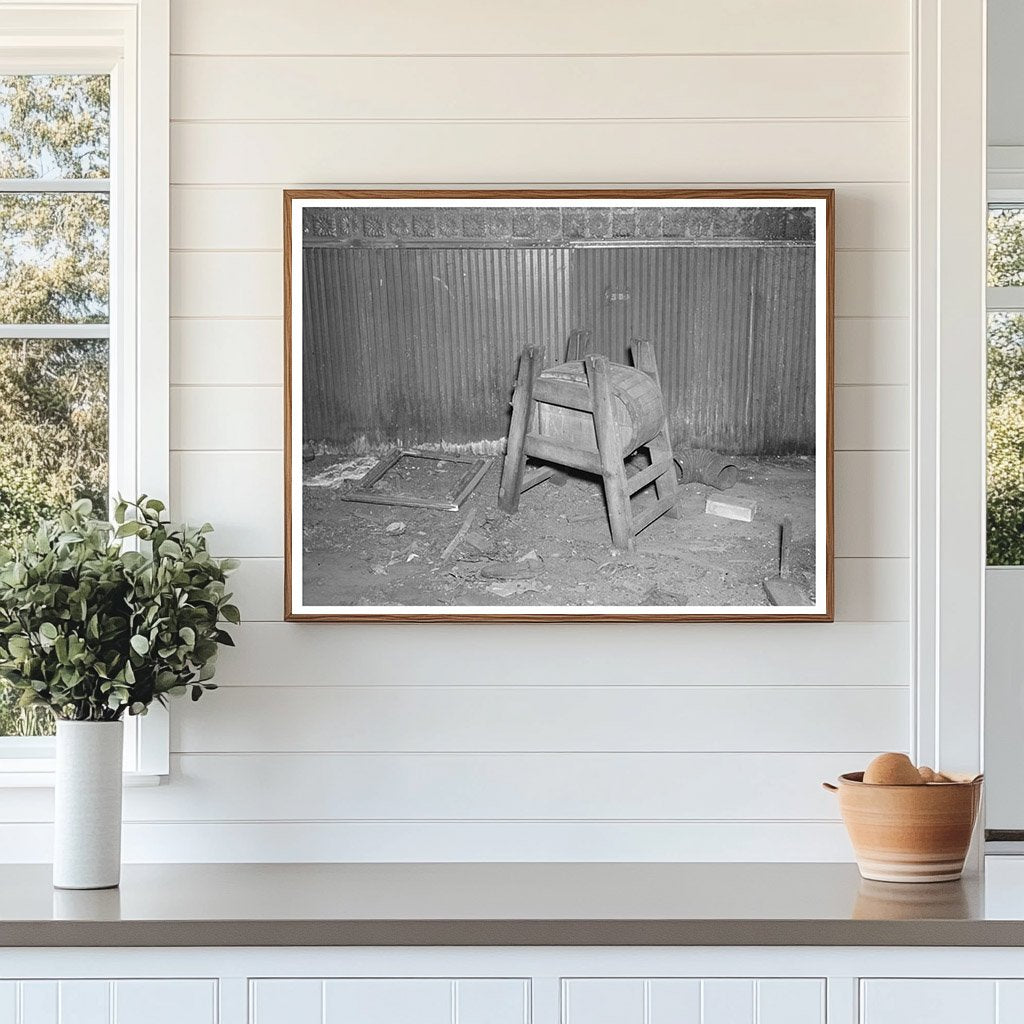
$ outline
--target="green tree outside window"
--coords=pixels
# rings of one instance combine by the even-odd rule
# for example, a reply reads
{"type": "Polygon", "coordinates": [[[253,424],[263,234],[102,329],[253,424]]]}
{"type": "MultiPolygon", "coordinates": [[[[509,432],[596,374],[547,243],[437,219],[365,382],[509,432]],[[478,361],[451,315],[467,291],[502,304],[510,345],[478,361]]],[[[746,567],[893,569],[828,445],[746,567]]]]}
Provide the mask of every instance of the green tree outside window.
{"type": "MultiPolygon", "coordinates": [[[[0,178],[19,182],[15,190],[0,192],[0,324],[8,326],[0,342],[0,546],[78,498],[88,498],[101,516],[107,509],[109,447],[108,436],[109,355],[106,325],[109,319],[109,193],[104,181],[110,174],[110,81],[106,75],[0,75],[0,178]],[[64,326],[74,326],[72,339],[59,336],[64,326]],[[63,182],[60,191],[48,190],[42,183],[63,182]],[[94,337],[82,337],[90,325],[98,325],[94,337]],[[19,336],[17,326],[37,328],[19,336]]],[[[0,735],[42,735],[53,731],[50,717],[18,709],[15,697],[0,684],[0,735]]]]}

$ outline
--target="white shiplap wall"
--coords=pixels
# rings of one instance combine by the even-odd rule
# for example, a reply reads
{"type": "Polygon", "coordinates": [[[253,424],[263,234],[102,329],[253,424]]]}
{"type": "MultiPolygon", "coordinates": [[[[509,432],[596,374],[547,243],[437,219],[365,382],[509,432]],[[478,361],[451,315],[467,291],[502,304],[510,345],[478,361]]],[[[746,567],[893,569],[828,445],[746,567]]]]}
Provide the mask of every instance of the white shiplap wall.
{"type": "MultiPolygon", "coordinates": [[[[247,620],[218,672],[222,690],[174,713],[170,785],[127,793],[127,857],[135,859],[847,859],[849,846],[820,780],[863,765],[879,749],[907,749],[910,735],[910,0],[752,0],[482,4],[465,0],[376,4],[323,0],[172,0],[172,497],[175,514],[216,522],[218,549],[245,559],[236,590],[247,620]],[[838,189],[836,461],[836,625],[359,626],[282,624],[281,188],[333,184],[826,185],[838,189]]],[[[45,795],[12,793],[5,816],[41,830],[51,811],[45,795]]]]}

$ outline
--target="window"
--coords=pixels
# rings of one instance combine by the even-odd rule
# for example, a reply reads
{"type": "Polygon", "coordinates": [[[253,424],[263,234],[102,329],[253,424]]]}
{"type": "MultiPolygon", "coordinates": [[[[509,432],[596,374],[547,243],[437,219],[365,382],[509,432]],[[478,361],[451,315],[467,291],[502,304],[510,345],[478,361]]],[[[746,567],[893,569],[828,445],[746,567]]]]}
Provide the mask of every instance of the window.
{"type": "MultiPolygon", "coordinates": [[[[125,0],[121,3],[24,0],[0,9],[0,544],[73,497],[87,496],[104,512],[113,493],[168,496],[168,63],[168,0],[125,0]]],[[[0,784],[46,784],[52,771],[52,727],[48,717],[25,715],[0,683],[0,784]]],[[[143,774],[167,773],[167,717],[158,710],[143,718],[128,720],[125,770],[143,774]]]]}
{"type": "MultiPolygon", "coordinates": [[[[0,543],[10,543],[41,517],[48,517],[77,497],[89,497],[101,515],[108,506],[108,473],[110,165],[110,75],[0,75],[0,346],[0,543]]],[[[53,727],[50,714],[19,709],[10,689],[0,684],[0,736],[50,735],[53,727]]]]}
{"type": "Polygon", "coordinates": [[[990,566],[1024,566],[1024,204],[990,206],[988,221],[988,320],[987,561],[990,566]]]}

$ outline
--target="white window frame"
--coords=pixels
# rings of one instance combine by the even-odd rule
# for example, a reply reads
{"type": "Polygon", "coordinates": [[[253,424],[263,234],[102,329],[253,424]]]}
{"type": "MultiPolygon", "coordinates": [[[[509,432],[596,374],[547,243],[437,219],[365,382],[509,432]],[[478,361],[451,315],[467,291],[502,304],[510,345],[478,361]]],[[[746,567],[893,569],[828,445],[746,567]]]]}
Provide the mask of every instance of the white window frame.
{"type": "MultiPolygon", "coordinates": [[[[147,494],[167,499],[169,489],[169,0],[124,0],[112,4],[87,0],[0,0],[0,74],[99,73],[111,75],[110,386],[110,486],[112,494],[147,494]]],[[[167,713],[157,705],[147,715],[126,718],[124,766],[127,780],[147,782],[169,773],[169,723],[167,713]]],[[[0,737],[0,787],[15,785],[46,786],[53,782],[54,752],[52,739],[0,737]]],[[[62,337],[74,336],[76,332],[63,328],[62,337]]]]}
{"type": "Polygon", "coordinates": [[[985,154],[986,0],[916,0],[915,46],[914,247],[913,317],[916,339],[912,485],[914,497],[914,665],[912,754],[919,763],[965,771],[982,771],[985,529],[985,154]]]}
{"type": "MultiPolygon", "coordinates": [[[[1019,833],[1024,821],[1024,803],[1016,783],[1020,762],[1019,732],[1022,721],[1017,674],[1007,666],[1019,663],[1019,647],[1014,636],[1000,633],[1008,618],[1008,599],[1020,595],[1024,566],[1000,566],[985,566],[989,591],[988,604],[994,625],[987,634],[986,655],[988,670],[986,696],[986,766],[989,773],[986,827],[1005,834],[1019,833]]],[[[1024,209],[1024,147],[990,147],[988,153],[988,207],[1018,206],[1024,209]]],[[[990,287],[986,288],[986,313],[1024,313],[1024,287],[990,287]]],[[[986,844],[986,854],[1020,855],[1024,847],[1021,841],[1001,839],[986,844]]]]}

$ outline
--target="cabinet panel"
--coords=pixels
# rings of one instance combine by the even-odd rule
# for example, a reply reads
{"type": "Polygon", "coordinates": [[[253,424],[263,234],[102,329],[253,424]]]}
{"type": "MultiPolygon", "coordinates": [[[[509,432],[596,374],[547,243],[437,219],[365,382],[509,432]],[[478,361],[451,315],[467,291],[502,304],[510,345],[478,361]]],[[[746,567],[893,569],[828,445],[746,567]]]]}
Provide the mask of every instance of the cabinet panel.
{"type": "MultiPolygon", "coordinates": [[[[754,991],[754,981],[741,979],[710,979],[702,982],[702,1015],[700,1024],[755,1024],[754,991]]],[[[798,1024],[794,1018],[793,1024],[798,1024]]]]}
{"type": "Polygon", "coordinates": [[[523,1024],[528,1019],[529,983],[524,979],[316,979],[294,980],[263,978],[250,981],[250,1024],[450,1024],[455,1019],[461,1024],[523,1024]]]}
{"type": "Polygon", "coordinates": [[[824,1024],[826,1019],[825,1002],[826,993],[824,980],[815,979],[761,979],[756,984],[756,1024],[824,1024]]]}
{"type": "MultiPolygon", "coordinates": [[[[140,979],[128,980],[89,979],[85,980],[0,981],[0,1024],[185,1024],[217,1024],[217,982],[211,979],[167,980],[140,979]]],[[[290,1024],[300,1024],[293,1017],[290,1024]]]]}
{"type": "Polygon", "coordinates": [[[529,1024],[530,982],[520,979],[496,980],[488,979],[480,980],[458,980],[455,985],[456,1013],[457,1024],[529,1024]]]}
{"type": "Polygon", "coordinates": [[[645,1024],[644,1007],[644,994],[645,982],[641,979],[569,979],[562,982],[563,1024],[645,1024]]]}
{"type": "Polygon", "coordinates": [[[648,985],[648,1004],[650,1008],[650,1024],[701,1024],[702,984],[701,979],[662,978],[651,980],[648,985]]]}
{"type": "Polygon", "coordinates": [[[107,1024],[111,1020],[112,982],[105,980],[65,980],[58,983],[59,1024],[107,1024]]]}
{"type": "Polygon", "coordinates": [[[899,980],[870,980],[862,982],[861,1024],[1000,1024],[996,1009],[997,983],[990,980],[903,979],[899,980]]]}
{"type": "Polygon", "coordinates": [[[250,1024],[321,1024],[323,1012],[323,982],[315,979],[258,979],[250,982],[250,1024]]]}
{"type": "Polygon", "coordinates": [[[0,1024],[17,1024],[16,1020],[18,991],[17,982],[11,981],[0,981],[0,1024]]]}
{"type": "Polygon", "coordinates": [[[58,983],[54,981],[25,981],[20,984],[20,1017],[16,1018],[18,1024],[59,1024],[58,1009],[58,983]]]}
{"type": "Polygon", "coordinates": [[[324,985],[324,1024],[425,1024],[452,1024],[452,983],[443,979],[416,980],[402,979],[346,980],[327,980],[324,985]]]}
{"type": "Polygon", "coordinates": [[[656,978],[652,979],[566,979],[563,984],[563,1019],[566,1024],[825,1024],[825,985],[823,979],[704,979],[656,978]]]}
{"type": "Polygon", "coordinates": [[[184,1024],[217,1024],[217,982],[209,979],[171,980],[147,980],[118,980],[114,986],[114,1004],[113,1024],[184,1024]]]}

